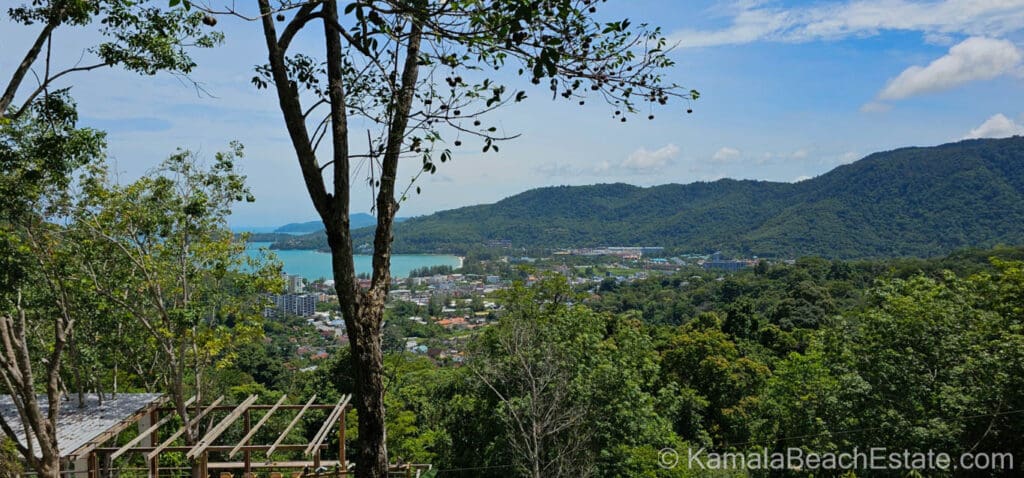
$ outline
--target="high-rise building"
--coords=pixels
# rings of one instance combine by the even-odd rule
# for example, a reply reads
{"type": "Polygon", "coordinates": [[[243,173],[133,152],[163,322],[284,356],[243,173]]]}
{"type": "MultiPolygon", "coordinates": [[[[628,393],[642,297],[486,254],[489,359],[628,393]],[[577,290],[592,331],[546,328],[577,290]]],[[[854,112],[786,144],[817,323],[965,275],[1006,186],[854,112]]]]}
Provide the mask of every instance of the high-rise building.
{"type": "Polygon", "coordinates": [[[318,301],[317,294],[283,294],[269,296],[274,305],[264,310],[264,317],[287,314],[306,317],[314,315],[318,301]]]}
{"type": "Polygon", "coordinates": [[[302,294],[305,290],[305,282],[304,278],[300,276],[294,275],[283,274],[285,279],[286,285],[286,292],[290,294],[302,294]]]}

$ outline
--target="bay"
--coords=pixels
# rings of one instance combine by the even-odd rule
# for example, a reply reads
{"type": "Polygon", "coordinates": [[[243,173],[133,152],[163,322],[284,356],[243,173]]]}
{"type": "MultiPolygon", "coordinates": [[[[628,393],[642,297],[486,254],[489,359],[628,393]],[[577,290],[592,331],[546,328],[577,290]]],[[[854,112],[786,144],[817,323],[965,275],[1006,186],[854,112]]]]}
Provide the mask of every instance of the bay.
{"type": "MultiPolygon", "coordinates": [[[[329,253],[310,250],[271,250],[283,264],[284,272],[293,275],[297,275],[309,280],[315,280],[321,278],[331,279],[333,275],[331,269],[331,257],[329,253]]],[[[461,258],[452,255],[412,254],[392,255],[391,262],[391,272],[393,277],[408,277],[410,270],[426,267],[445,265],[455,268],[461,266],[461,258]]],[[[355,255],[356,273],[372,273],[372,255],[355,255]]],[[[255,242],[247,244],[246,252],[251,256],[259,255],[259,249],[269,247],[270,242],[255,242]]]]}

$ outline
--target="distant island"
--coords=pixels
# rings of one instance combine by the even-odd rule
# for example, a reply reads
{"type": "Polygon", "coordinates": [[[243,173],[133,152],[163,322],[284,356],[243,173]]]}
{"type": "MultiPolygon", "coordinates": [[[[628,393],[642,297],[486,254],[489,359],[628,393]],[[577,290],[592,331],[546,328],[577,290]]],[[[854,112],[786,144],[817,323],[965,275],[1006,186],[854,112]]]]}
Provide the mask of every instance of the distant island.
{"type": "MultiPolygon", "coordinates": [[[[318,220],[298,223],[290,223],[279,227],[273,231],[274,233],[297,234],[305,234],[319,232],[325,230],[322,221],[318,220]]],[[[375,225],[377,220],[375,216],[365,213],[355,213],[350,216],[350,229],[358,229],[375,225]]],[[[402,222],[408,218],[396,218],[395,222],[402,222]]]]}
{"type": "MultiPolygon", "coordinates": [[[[270,242],[275,244],[274,249],[319,249],[304,246],[300,247],[280,247],[288,243],[288,239],[301,235],[322,235],[324,230],[323,222],[317,219],[305,222],[289,223],[275,228],[270,232],[250,232],[249,242],[270,242]]],[[[350,229],[358,229],[376,226],[376,217],[366,213],[355,213],[350,216],[350,229]]],[[[396,218],[394,222],[399,223],[409,218],[396,218]]]]}
{"type": "MultiPolygon", "coordinates": [[[[932,147],[913,147],[872,154],[854,163],[843,165],[815,178],[794,183],[724,179],[719,181],[664,185],[644,188],[625,184],[549,187],[530,190],[492,204],[465,207],[410,219],[395,228],[396,253],[462,253],[478,247],[552,248],[621,245],[663,246],[679,251],[708,252],[720,250],[737,256],[790,257],[813,255],[835,258],[931,257],[962,248],[1024,243],[1024,136],[1004,139],[969,140],[932,147]]],[[[304,235],[278,236],[272,247],[282,249],[325,249],[325,235],[316,232],[304,235]]],[[[372,227],[356,230],[353,240],[356,245],[372,243],[372,227]]]]}

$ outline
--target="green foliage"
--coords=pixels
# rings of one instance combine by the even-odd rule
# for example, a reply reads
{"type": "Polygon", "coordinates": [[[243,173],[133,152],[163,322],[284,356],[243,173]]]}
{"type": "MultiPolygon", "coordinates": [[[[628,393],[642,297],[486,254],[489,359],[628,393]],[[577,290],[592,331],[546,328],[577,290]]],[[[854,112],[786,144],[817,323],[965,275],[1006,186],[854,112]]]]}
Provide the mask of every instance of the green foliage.
{"type": "MultiPolygon", "coordinates": [[[[685,458],[688,447],[719,451],[781,451],[793,446],[816,452],[836,452],[880,446],[903,450],[1023,452],[1018,431],[1024,424],[1018,410],[1024,408],[1024,331],[1021,322],[1024,263],[985,256],[1020,257],[1020,248],[960,252],[934,260],[847,262],[809,258],[729,275],[722,280],[698,270],[618,286],[587,303],[560,278],[549,278],[529,287],[517,284],[498,300],[505,306],[499,323],[476,335],[463,367],[443,366],[425,357],[401,352],[386,356],[388,445],[395,458],[407,462],[428,461],[440,470],[470,468],[473,477],[531,476],[516,445],[516,414],[542,426],[545,421],[530,416],[535,409],[570,418],[567,428],[549,434],[545,449],[575,450],[571,462],[594,477],[720,476],[682,466],[666,470],[658,466],[658,451],[671,446],[685,458]],[[797,304],[816,320],[790,320],[783,328],[779,304],[797,304]],[[676,325],[664,322],[662,304],[689,304],[676,325]],[[532,392],[530,376],[547,384],[542,393],[532,392]]],[[[314,373],[279,375],[273,387],[295,395],[352,393],[355,385],[346,347],[314,373]]],[[[422,314],[417,305],[396,301],[389,310],[390,318],[422,314]]],[[[267,328],[273,343],[301,333],[301,320],[294,327],[267,328]]],[[[542,462],[557,462],[557,452],[550,452],[542,462]]]]}
{"type": "Polygon", "coordinates": [[[71,197],[67,188],[73,179],[73,172],[86,165],[101,160],[105,145],[104,134],[93,130],[76,128],[78,117],[73,101],[62,91],[33,104],[29,113],[0,124],[0,286],[5,295],[18,289],[33,267],[38,249],[34,249],[27,234],[30,228],[41,232],[47,218],[67,216],[71,197]]]}
{"type": "Polygon", "coordinates": [[[18,452],[12,439],[6,436],[0,439],[0,478],[18,478],[23,469],[18,452]]]}
{"type": "MultiPolygon", "coordinates": [[[[468,365],[479,382],[477,388],[491,391],[482,397],[499,411],[498,424],[503,431],[496,442],[512,450],[511,461],[534,477],[540,469],[542,476],[578,476],[589,473],[605,476],[620,476],[638,464],[633,457],[667,446],[681,444],[673,433],[669,421],[659,414],[658,386],[659,358],[640,322],[632,318],[598,314],[583,306],[567,304],[574,297],[562,277],[546,279],[529,288],[515,285],[503,300],[507,310],[499,325],[485,331],[468,365]],[[525,430],[540,430],[540,440],[525,430]]],[[[657,470],[656,462],[648,462],[642,468],[651,472],[657,470]]]]}
{"type": "Polygon", "coordinates": [[[77,218],[100,255],[114,260],[99,261],[89,270],[98,293],[109,302],[113,311],[142,326],[163,365],[157,370],[166,381],[180,385],[188,378],[198,392],[207,386],[205,372],[212,367],[222,368],[231,363],[246,344],[263,336],[261,312],[267,301],[263,294],[281,289],[280,264],[266,258],[252,258],[246,254],[243,239],[233,236],[225,223],[234,202],[254,200],[234,166],[242,156],[242,147],[234,143],[231,151],[217,154],[214,163],[205,167],[195,155],[183,150],[173,155],[149,175],[125,186],[112,183],[103,167],[94,168],[83,178],[84,198],[77,218]]]}

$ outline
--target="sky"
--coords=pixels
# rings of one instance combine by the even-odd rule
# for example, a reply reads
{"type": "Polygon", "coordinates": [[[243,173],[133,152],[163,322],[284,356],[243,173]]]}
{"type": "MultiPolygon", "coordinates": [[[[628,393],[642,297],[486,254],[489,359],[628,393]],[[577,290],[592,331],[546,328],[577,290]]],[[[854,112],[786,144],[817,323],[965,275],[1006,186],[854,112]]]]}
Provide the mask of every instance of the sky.
{"type": "MultiPolygon", "coordinates": [[[[699,101],[652,110],[655,120],[647,121],[647,110],[623,124],[611,116],[612,108],[592,100],[585,106],[551,100],[546,88],[514,83],[531,95],[526,101],[492,113],[487,120],[519,138],[501,145],[500,153],[481,153],[477,144],[454,149],[454,159],[418,183],[423,191],[401,205],[400,216],[415,216],[467,205],[490,203],[526,190],[546,186],[623,182],[643,186],[733,178],[791,182],[809,179],[874,152],[909,146],[929,146],[970,138],[1024,135],[1024,0],[960,1],[871,0],[807,2],[683,2],[676,0],[611,0],[601,5],[598,15],[609,20],[627,18],[660,26],[675,49],[670,54],[676,65],[663,73],[668,80],[701,92],[699,101]]],[[[236,139],[247,147],[241,166],[257,202],[237,207],[230,221],[234,227],[269,226],[315,218],[273,93],[252,87],[253,67],[265,62],[259,24],[224,16],[217,26],[227,35],[224,46],[194,54],[199,66],[190,76],[210,94],[200,94],[191,83],[169,75],[143,77],[111,68],[78,75],[70,79],[83,124],[108,131],[109,159],[123,181],[145,174],[179,147],[210,157],[236,139]]],[[[0,81],[6,81],[38,29],[0,22],[0,81]]],[[[56,64],[73,65],[96,36],[89,28],[59,32],[53,41],[56,64]]],[[[353,191],[353,213],[370,210],[371,191],[361,186],[353,191]]],[[[420,167],[416,162],[400,166],[399,184],[404,184],[420,167]]],[[[315,38],[298,37],[296,46],[318,52],[315,38]]]]}

